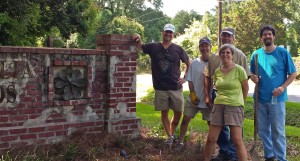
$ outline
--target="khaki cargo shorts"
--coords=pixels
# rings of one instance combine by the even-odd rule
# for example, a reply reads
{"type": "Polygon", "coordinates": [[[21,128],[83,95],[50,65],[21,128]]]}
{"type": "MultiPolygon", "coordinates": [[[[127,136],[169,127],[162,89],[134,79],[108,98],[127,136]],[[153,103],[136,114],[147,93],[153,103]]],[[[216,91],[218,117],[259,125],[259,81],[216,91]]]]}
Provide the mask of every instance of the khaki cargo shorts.
{"type": "Polygon", "coordinates": [[[194,118],[199,111],[202,113],[202,120],[211,121],[211,116],[212,108],[200,108],[194,105],[189,101],[187,99],[185,106],[183,114],[186,116],[193,118],[194,118]]]}
{"type": "Polygon", "coordinates": [[[162,111],[170,109],[172,109],[177,112],[182,112],[183,110],[183,103],[184,99],[183,97],[183,93],[182,89],[178,90],[171,90],[165,91],[159,90],[155,90],[155,102],[154,100],[155,106],[155,110],[158,111],[162,111]]]}
{"type": "Polygon", "coordinates": [[[244,110],[242,106],[232,106],[216,104],[213,106],[211,124],[213,125],[222,126],[229,125],[242,127],[244,118],[244,110]]]}

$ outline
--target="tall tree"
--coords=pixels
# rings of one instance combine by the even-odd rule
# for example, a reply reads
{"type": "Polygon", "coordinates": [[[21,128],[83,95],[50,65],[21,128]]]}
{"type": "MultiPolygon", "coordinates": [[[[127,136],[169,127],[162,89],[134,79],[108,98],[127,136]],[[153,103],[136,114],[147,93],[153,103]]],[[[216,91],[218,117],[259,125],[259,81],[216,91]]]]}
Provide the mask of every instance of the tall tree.
{"type": "Polygon", "coordinates": [[[198,12],[193,11],[193,10],[189,12],[182,10],[180,11],[178,11],[172,21],[176,28],[176,32],[180,34],[182,34],[184,33],[184,29],[188,27],[194,20],[200,21],[202,17],[202,16],[197,13],[198,12]]]}
{"type": "MultiPolygon", "coordinates": [[[[289,32],[293,33],[299,33],[300,31],[294,30],[292,25],[287,24],[287,20],[291,22],[291,24],[299,24],[295,18],[295,15],[297,15],[297,11],[295,7],[290,7],[291,4],[299,6],[299,0],[295,1],[285,0],[248,0],[243,2],[225,3],[223,10],[223,26],[232,26],[236,31],[236,45],[244,51],[248,56],[257,48],[261,46],[260,42],[259,33],[260,28],[265,25],[272,25],[276,30],[276,44],[285,46],[292,45],[291,41],[294,37],[288,37],[294,34],[288,34],[289,32]]],[[[297,47],[293,42],[293,51],[296,51],[297,47]]],[[[292,55],[297,55],[297,53],[292,53],[292,55]]]]}
{"type": "Polygon", "coordinates": [[[38,38],[46,36],[55,28],[57,28],[61,34],[61,36],[65,39],[69,38],[70,34],[78,32],[84,35],[88,32],[87,22],[94,18],[89,14],[85,14],[90,8],[92,0],[68,0],[64,1],[58,0],[28,0],[24,1],[18,0],[14,1],[10,0],[0,0],[0,16],[1,14],[0,23],[1,27],[0,34],[0,44],[5,45],[28,45],[35,46],[38,38]]]}

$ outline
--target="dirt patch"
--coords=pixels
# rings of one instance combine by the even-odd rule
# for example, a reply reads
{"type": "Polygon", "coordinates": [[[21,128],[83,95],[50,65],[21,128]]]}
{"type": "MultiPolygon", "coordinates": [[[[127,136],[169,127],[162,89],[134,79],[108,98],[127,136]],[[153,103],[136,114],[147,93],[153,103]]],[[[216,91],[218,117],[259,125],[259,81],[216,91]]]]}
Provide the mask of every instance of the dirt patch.
{"type": "MultiPolygon", "coordinates": [[[[140,137],[135,139],[130,139],[124,136],[122,137],[115,135],[104,133],[98,135],[92,134],[75,133],[65,141],[56,144],[19,147],[14,148],[3,155],[5,160],[37,160],[74,161],[118,161],[122,160],[137,161],[169,161],[173,160],[184,161],[202,160],[202,148],[206,139],[206,134],[195,132],[190,135],[190,141],[186,142],[185,145],[184,150],[180,151],[176,151],[171,147],[165,145],[163,137],[157,137],[150,133],[149,129],[142,128],[140,137]]],[[[261,143],[259,141],[257,150],[260,156],[263,156],[261,143]]],[[[248,151],[250,150],[252,144],[246,144],[248,151]]],[[[290,152],[293,148],[289,146],[289,150],[290,152]]]]}

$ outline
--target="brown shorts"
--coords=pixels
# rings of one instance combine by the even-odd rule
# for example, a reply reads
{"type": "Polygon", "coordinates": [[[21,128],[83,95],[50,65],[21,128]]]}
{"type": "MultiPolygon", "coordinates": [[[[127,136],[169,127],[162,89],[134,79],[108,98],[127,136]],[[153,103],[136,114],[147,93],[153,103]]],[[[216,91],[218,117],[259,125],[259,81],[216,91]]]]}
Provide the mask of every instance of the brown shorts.
{"type": "Polygon", "coordinates": [[[201,111],[202,115],[202,120],[210,121],[211,119],[211,114],[212,108],[200,108],[194,105],[189,101],[187,99],[183,114],[192,118],[194,118],[199,111],[201,111]]]}
{"type": "Polygon", "coordinates": [[[183,110],[183,102],[184,98],[183,97],[183,93],[182,89],[178,90],[171,90],[165,91],[159,90],[155,90],[155,110],[158,111],[162,111],[170,109],[172,109],[177,112],[182,112],[183,110]]]}
{"type": "Polygon", "coordinates": [[[244,118],[244,110],[242,106],[234,106],[222,105],[218,104],[213,106],[211,124],[214,125],[220,126],[229,125],[242,127],[244,118]]]}

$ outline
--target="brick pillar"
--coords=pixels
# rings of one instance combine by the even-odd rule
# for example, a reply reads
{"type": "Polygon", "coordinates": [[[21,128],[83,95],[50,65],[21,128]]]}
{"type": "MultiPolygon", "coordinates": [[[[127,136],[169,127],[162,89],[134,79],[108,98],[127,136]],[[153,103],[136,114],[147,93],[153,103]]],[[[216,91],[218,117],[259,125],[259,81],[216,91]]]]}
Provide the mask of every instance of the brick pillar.
{"type": "Polygon", "coordinates": [[[136,118],[136,65],[137,53],[135,49],[135,45],[132,40],[130,35],[97,35],[97,50],[103,50],[107,51],[108,55],[108,83],[107,94],[108,94],[106,111],[105,120],[105,124],[108,132],[113,132],[118,133],[122,135],[130,135],[133,137],[139,136],[140,122],[140,118],[136,118]]]}

